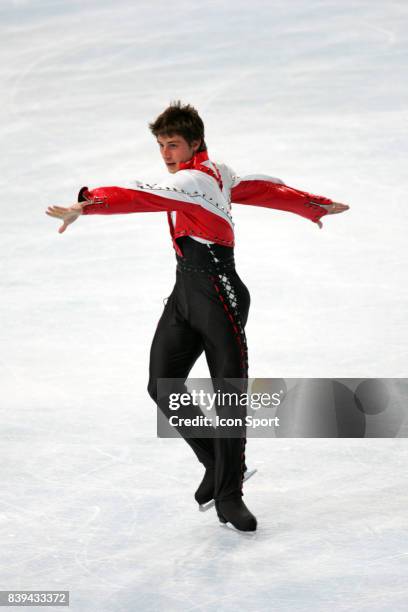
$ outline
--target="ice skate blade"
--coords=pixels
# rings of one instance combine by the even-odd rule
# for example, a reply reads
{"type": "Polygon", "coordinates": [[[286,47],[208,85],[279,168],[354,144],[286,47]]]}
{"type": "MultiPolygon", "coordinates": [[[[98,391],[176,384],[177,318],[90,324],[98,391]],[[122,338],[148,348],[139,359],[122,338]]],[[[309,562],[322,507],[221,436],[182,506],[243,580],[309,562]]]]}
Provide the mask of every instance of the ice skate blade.
{"type": "Polygon", "coordinates": [[[246,536],[253,537],[256,535],[256,530],[249,531],[245,530],[240,530],[238,529],[233,525],[229,522],[226,522],[224,518],[223,520],[219,519],[220,521],[220,527],[239,534],[242,535],[246,536]]]}
{"type": "Polygon", "coordinates": [[[205,512],[212,508],[215,504],[215,502],[216,501],[212,500],[211,501],[205,504],[200,504],[199,507],[199,511],[201,512],[205,512]]]}
{"type": "Polygon", "coordinates": [[[254,534],[257,528],[257,522],[255,519],[255,529],[240,529],[236,527],[227,519],[225,517],[222,513],[218,513],[218,511],[217,510],[217,515],[222,527],[226,527],[241,534],[254,534]]]}
{"type": "Polygon", "coordinates": [[[257,471],[257,469],[252,469],[254,470],[247,470],[244,475],[243,481],[245,482],[246,481],[254,475],[257,471]]]}

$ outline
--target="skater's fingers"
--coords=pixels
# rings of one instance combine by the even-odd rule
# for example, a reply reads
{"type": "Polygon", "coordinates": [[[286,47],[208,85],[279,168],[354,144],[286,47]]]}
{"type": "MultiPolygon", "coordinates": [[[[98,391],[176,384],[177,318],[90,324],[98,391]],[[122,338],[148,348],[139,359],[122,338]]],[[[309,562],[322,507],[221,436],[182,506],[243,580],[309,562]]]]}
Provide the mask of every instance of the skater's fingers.
{"type": "Polygon", "coordinates": [[[46,214],[52,217],[57,218],[63,218],[63,215],[60,213],[53,211],[46,211],[46,214]]]}
{"type": "Polygon", "coordinates": [[[333,202],[332,205],[332,214],[334,214],[342,212],[349,209],[349,207],[348,205],[336,202],[333,202]]]}
{"type": "Polygon", "coordinates": [[[325,208],[328,214],[337,214],[345,211],[349,209],[348,205],[337,202],[332,202],[332,203],[328,205],[320,204],[321,207],[325,208]]]}
{"type": "Polygon", "coordinates": [[[54,207],[49,206],[47,209],[46,213],[50,215],[52,215],[61,214],[59,210],[58,212],[54,207]]]}
{"type": "Polygon", "coordinates": [[[49,209],[49,210],[45,212],[50,216],[57,218],[63,219],[72,220],[78,217],[81,213],[80,211],[77,212],[70,209],[59,209],[57,210],[53,209],[49,209]]]}
{"type": "Polygon", "coordinates": [[[63,212],[69,212],[70,209],[66,207],[64,207],[53,205],[55,206],[49,206],[48,209],[51,210],[62,213],[63,212]]]}

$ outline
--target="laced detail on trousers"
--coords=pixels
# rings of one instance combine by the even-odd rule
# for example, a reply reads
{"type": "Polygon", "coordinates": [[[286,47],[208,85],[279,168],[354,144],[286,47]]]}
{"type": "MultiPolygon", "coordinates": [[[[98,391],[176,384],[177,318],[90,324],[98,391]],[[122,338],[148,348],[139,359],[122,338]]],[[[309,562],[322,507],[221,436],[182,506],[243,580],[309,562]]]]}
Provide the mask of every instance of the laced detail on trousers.
{"type": "MultiPolygon", "coordinates": [[[[240,372],[241,378],[248,379],[248,352],[245,332],[239,310],[238,299],[231,281],[228,276],[228,272],[224,270],[215,276],[211,276],[215,288],[221,301],[227,316],[230,320],[240,352],[240,372]]],[[[241,472],[240,483],[240,489],[242,492],[244,477],[245,457],[246,437],[241,437],[241,444],[240,469],[241,472]]],[[[219,262],[212,249],[212,245],[208,244],[207,246],[215,265],[219,262]]]]}

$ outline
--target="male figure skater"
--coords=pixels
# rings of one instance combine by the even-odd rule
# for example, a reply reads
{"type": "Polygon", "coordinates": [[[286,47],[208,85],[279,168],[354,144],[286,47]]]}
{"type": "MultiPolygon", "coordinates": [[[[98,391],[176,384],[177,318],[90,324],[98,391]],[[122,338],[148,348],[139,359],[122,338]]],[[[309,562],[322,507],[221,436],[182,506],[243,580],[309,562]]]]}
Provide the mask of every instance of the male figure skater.
{"type": "MultiPolygon", "coordinates": [[[[347,205],[286,186],[281,180],[263,175],[238,177],[229,166],[211,161],[208,156],[203,122],[195,108],[175,101],[148,126],[158,142],[162,157],[172,179],[164,184],[149,184],[137,181],[132,189],[119,187],[81,188],[77,202],[70,207],[50,206],[46,212],[50,216],[63,219],[60,234],[81,215],[166,211],[177,264],[175,285],[159,321],[151,346],[148,391],[153,400],[166,412],[158,397],[157,382],[158,378],[185,379],[203,350],[213,379],[248,379],[247,347],[244,328],[247,320],[250,301],[249,291],[236,272],[234,261],[234,226],[231,214],[231,203],[261,206],[296,213],[322,227],[321,216],[347,211],[347,205]]],[[[188,443],[205,469],[204,477],[195,494],[196,501],[201,505],[214,499],[219,520],[243,531],[256,531],[257,521],[242,500],[245,469],[245,437],[186,438],[188,443]]]]}

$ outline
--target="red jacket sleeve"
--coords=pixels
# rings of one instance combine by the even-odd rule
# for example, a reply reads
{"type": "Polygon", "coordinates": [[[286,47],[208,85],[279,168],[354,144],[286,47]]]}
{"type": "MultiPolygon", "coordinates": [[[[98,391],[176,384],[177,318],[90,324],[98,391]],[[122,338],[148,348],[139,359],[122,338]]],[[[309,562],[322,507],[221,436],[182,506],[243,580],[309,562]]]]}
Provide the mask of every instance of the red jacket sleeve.
{"type": "Polygon", "coordinates": [[[109,187],[101,187],[91,190],[86,187],[82,187],[78,195],[78,202],[85,202],[83,209],[83,214],[87,215],[92,214],[120,214],[142,212],[156,212],[181,210],[186,211],[191,210],[199,204],[191,201],[187,194],[181,189],[163,187],[163,188],[151,190],[149,185],[149,189],[145,189],[141,184],[134,189],[113,186],[109,187]]]}
{"type": "Polygon", "coordinates": [[[231,191],[231,199],[233,203],[253,205],[291,212],[316,222],[328,212],[318,204],[331,204],[332,200],[328,198],[311,194],[267,179],[267,177],[257,178],[244,177],[237,180],[231,191]]]}

